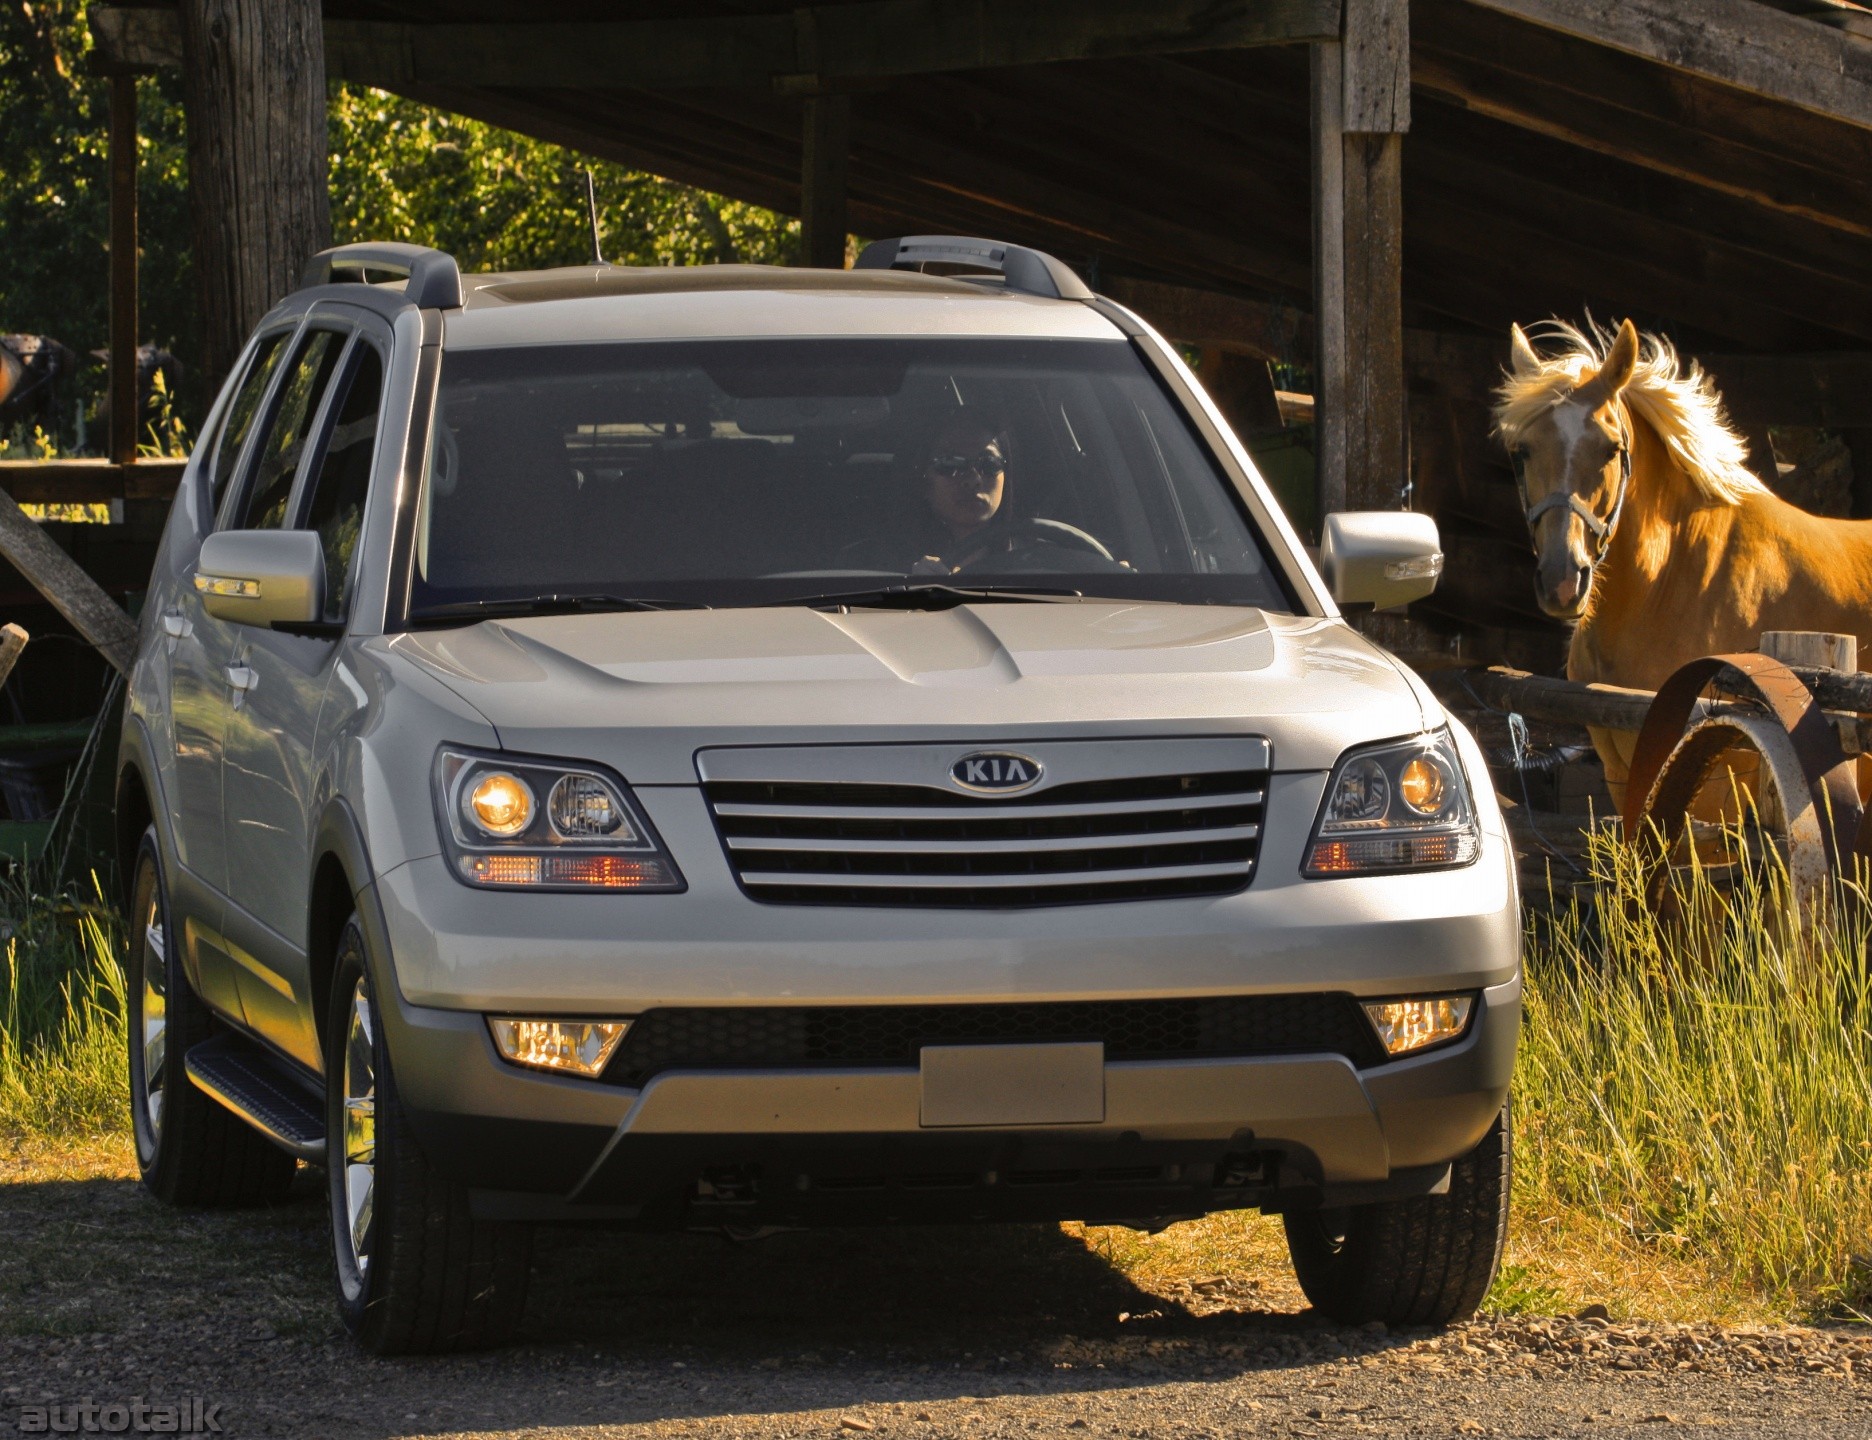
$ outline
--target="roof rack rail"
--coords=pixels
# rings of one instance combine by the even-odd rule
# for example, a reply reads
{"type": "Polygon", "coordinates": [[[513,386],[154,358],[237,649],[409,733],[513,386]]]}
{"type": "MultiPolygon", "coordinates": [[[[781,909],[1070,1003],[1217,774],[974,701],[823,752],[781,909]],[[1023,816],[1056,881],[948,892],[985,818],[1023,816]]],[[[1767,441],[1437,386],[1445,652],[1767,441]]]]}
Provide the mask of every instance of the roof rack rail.
{"type": "Polygon", "coordinates": [[[315,255],[302,274],[301,289],[333,283],[341,270],[357,270],[361,279],[366,271],[380,270],[407,277],[405,297],[420,308],[459,309],[463,303],[463,287],[459,265],[453,256],[432,248],[400,242],[363,242],[332,247],[315,255]]]}
{"type": "Polygon", "coordinates": [[[1002,273],[1008,290],[1049,298],[1084,300],[1094,298],[1094,293],[1065,263],[1043,252],[998,241],[968,237],[926,235],[877,240],[867,245],[855,261],[854,269],[918,269],[927,264],[961,265],[1002,273]]]}

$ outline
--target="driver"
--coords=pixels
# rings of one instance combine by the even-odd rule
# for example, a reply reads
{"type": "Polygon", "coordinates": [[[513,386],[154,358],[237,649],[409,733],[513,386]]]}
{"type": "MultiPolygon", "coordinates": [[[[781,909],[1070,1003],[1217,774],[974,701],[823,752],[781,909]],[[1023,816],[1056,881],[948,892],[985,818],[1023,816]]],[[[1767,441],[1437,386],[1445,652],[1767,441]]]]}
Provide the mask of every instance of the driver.
{"type": "Polygon", "coordinates": [[[995,552],[1012,550],[1014,537],[1008,504],[1007,444],[1004,427],[992,418],[961,415],[948,420],[937,433],[922,475],[923,496],[931,519],[924,554],[910,565],[911,574],[953,574],[995,552]]]}

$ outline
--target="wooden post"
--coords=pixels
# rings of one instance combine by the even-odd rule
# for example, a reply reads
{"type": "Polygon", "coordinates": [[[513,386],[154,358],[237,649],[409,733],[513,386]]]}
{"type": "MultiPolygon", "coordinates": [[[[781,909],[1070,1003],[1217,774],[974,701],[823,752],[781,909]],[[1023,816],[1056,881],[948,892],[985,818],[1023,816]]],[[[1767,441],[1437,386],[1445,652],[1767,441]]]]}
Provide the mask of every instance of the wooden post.
{"type": "Polygon", "coordinates": [[[22,627],[12,622],[0,627],[0,687],[4,686],[29,639],[29,633],[22,627]]]}
{"type": "Polygon", "coordinates": [[[118,70],[110,75],[109,146],[110,304],[108,386],[110,413],[108,443],[109,458],[118,464],[129,463],[135,460],[140,417],[136,359],[138,318],[137,117],[136,75],[118,70]]]}
{"type": "Polygon", "coordinates": [[[1311,46],[1313,263],[1314,273],[1314,368],[1316,485],[1317,513],[1320,518],[1347,509],[1347,376],[1344,225],[1343,45],[1334,41],[1311,46]]]}
{"type": "Polygon", "coordinates": [[[1758,648],[1760,653],[1792,666],[1818,667],[1850,673],[1858,671],[1857,638],[1852,635],[1830,632],[1765,631],[1760,634],[1758,648]]]}
{"type": "Polygon", "coordinates": [[[1407,406],[1404,378],[1401,285],[1401,139],[1409,124],[1409,55],[1408,0],[1345,0],[1343,40],[1315,44],[1312,55],[1316,400],[1318,404],[1317,483],[1321,515],[1344,509],[1399,508],[1406,503],[1408,483],[1407,406]]]}
{"type": "Polygon", "coordinates": [[[807,267],[844,268],[846,261],[847,231],[846,181],[849,146],[850,99],[841,93],[808,97],[804,106],[801,221],[802,229],[800,264],[807,267]]]}
{"type": "Polygon", "coordinates": [[[201,290],[205,373],[209,391],[218,388],[256,322],[283,296],[295,288],[309,258],[329,243],[325,55],[320,0],[182,0],[178,7],[183,55],[194,270],[201,290]]]}

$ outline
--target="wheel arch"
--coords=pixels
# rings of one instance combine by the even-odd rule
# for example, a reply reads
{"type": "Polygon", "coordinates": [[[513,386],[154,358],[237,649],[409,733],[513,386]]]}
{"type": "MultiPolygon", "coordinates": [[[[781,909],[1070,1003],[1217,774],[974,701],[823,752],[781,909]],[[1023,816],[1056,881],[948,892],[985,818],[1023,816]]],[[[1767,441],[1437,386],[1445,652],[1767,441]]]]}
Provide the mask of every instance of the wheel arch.
{"type": "MultiPolygon", "coordinates": [[[[320,1036],[330,1007],[338,937],[347,919],[355,910],[366,933],[366,955],[374,971],[388,962],[387,930],[373,879],[374,873],[360,823],[354,811],[342,798],[332,798],[322,812],[314,837],[311,883],[309,887],[308,942],[310,997],[320,1036]]],[[[374,982],[381,984],[388,976],[373,975],[374,982]]]]}
{"type": "Polygon", "coordinates": [[[137,848],[144,833],[152,824],[156,825],[159,847],[166,861],[171,851],[164,828],[157,818],[164,813],[160,801],[160,782],[147,733],[139,719],[132,717],[126,725],[120,739],[115,790],[114,856],[118,869],[118,881],[127,909],[134,877],[137,848]]]}

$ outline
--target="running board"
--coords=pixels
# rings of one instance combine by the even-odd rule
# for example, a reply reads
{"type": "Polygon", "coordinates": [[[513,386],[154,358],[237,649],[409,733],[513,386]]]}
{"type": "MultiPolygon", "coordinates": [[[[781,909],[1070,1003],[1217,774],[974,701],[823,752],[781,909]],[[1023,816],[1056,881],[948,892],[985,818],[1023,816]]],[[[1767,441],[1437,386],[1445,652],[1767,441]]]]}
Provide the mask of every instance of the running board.
{"type": "Polygon", "coordinates": [[[318,1097],[287,1064],[251,1041],[230,1032],[195,1045],[186,1055],[186,1071],[193,1084],[291,1154],[310,1163],[323,1164],[326,1155],[324,1112],[318,1097]]]}

